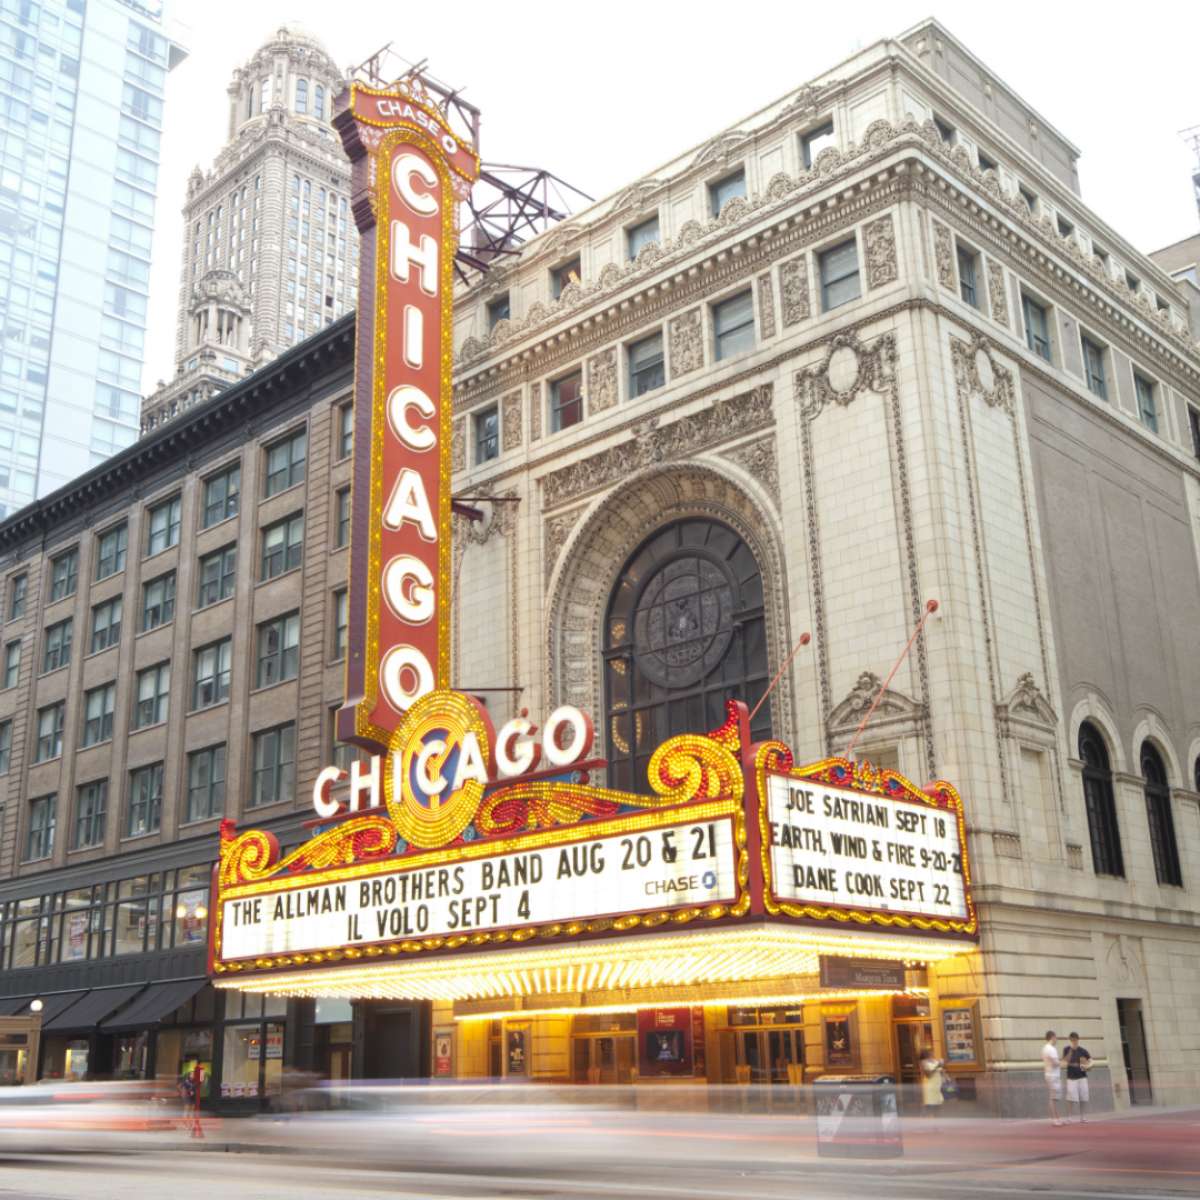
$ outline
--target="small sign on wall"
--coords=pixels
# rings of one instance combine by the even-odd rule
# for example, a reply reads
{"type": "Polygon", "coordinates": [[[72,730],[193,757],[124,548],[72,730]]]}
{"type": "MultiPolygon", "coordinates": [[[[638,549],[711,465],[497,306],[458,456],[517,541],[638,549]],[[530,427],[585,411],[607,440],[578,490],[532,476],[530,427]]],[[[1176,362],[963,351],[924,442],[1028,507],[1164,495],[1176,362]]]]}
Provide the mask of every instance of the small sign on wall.
{"type": "Polygon", "coordinates": [[[873,989],[893,991],[902,991],[905,987],[905,967],[902,961],[850,958],[821,955],[820,960],[820,982],[822,987],[856,989],[873,989]]]}
{"type": "Polygon", "coordinates": [[[434,1035],[434,1043],[433,1052],[435,1078],[448,1078],[453,1076],[453,1055],[454,1033],[453,1029],[436,1029],[434,1035]]]}

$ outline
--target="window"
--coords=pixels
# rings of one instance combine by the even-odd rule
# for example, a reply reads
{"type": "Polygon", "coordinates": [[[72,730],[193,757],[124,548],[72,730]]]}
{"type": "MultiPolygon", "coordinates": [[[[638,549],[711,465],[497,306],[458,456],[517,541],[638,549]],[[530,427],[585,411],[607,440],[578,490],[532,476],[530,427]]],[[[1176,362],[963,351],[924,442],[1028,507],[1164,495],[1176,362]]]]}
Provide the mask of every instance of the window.
{"type": "Polygon", "coordinates": [[[659,243],[661,239],[658,214],[626,230],[627,255],[630,260],[635,260],[642,249],[647,245],[659,243]]]}
{"type": "Polygon", "coordinates": [[[178,544],[181,524],[181,498],[176,496],[149,509],[146,548],[146,555],[151,556],[178,544]]]}
{"type": "Polygon", "coordinates": [[[1150,380],[1135,371],[1134,378],[1139,419],[1151,431],[1157,433],[1159,429],[1156,396],[1156,385],[1150,380]]]}
{"type": "Polygon", "coordinates": [[[933,123],[943,143],[948,146],[953,146],[957,140],[957,132],[954,126],[950,124],[942,118],[934,114],[933,117],[933,123]]]}
{"type": "Polygon", "coordinates": [[[748,289],[713,306],[714,350],[716,360],[726,359],[753,349],[755,344],[754,317],[752,291],[748,289]]]}
{"type": "Polygon", "coordinates": [[[300,617],[297,611],[274,619],[259,626],[257,638],[257,664],[256,687],[264,687],[295,678],[298,672],[300,617]]]}
{"type": "Polygon", "coordinates": [[[357,748],[353,744],[339,741],[337,734],[337,717],[339,706],[334,706],[329,709],[330,727],[330,753],[328,761],[333,765],[348,773],[352,763],[358,756],[357,748]]]}
{"type": "Polygon", "coordinates": [[[1028,210],[1031,215],[1036,215],[1037,211],[1038,201],[1038,196],[1023,184],[1018,184],[1018,193],[1020,197],[1025,203],[1028,210]]]}
{"type": "Polygon", "coordinates": [[[92,608],[92,626],[90,650],[93,654],[118,644],[121,632],[123,604],[122,598],[117,596],[92,608]]]}
{"type": "Polygon", "coordinates": [[[1165,766],[1159,751],[1147,740],[1141,748],[1141,765],[1151,845],[1157,879],[1160,884],[1171,886],[1182,886],[1182,874],[1173,819],[1170,791],[1165,766]]]}
{"type": "Polygon", "coordinates": [[[12,720],[6,720],[0,724],[0,775],[6,774],[10,771],[11,761],[12,731],[12,720]]]}
{"type": "Polygon", "coordinates": [[[225,768],[226,748],[223,744],[192,752],[188,757],[188,786],[185,821],[190,822],[205,820],[223,815],[225,795],[225,768]]]}
{"type": "Polygon", "coordinates": [[[78,850],[98,846],[103,844],[108,793],[108,780],[97,780],[78,787],[72,848],[78,850]]]}
{"type": "Polygon", "coordinates": [[[323,85],[317,84],[314,90],[314,95],[313,114],[319,118],[324,118],[325,100],[325,90],[323,85]]]}
{"type": "Polygon", "coordinates": [[[48,627],[45,632],[42,673],[49,672],[67,666],[70,660],[73,621],[69,618],[48,627]]]}
{"type": "Polygon", "coordinates": [[[477,465],[497,458],[499,454],[499,414],[497,406],[492,406],[473,416],[475,451],[475,461],[477,465]]]}
{"type": "Polygon", "coordinates": [[[14,620],[24,616],[27,591],[28,577],[25,573],[12,577],[9,588],[9,607],[8,620],[14,620]]]}
{"type": "Polygon", "coordinates": [[[302,514],[296,514],[263,530],[260,579],[266,580],[298,567],[301,563],[304,519],[302,514]]]}
{"type": "Polygon", "coordinates": [[[1029,349],[1047,361],[1052,361],[1051,347],[1047,309],[1027,295],[1022,293],[1022,307],[1024,315],[1026,338],[1029,349]]]}
{"type": "Polygon", "coordinates": [[[998,166],[997,162],[984,153],[981,149],[978,152],[978,166],[980,171],[984,172],[989,170],[998,171],[998,166]]]}
{"type": "Polygon", "coordinates": [[[1091,722],[1083,722],[1079,734],[1079,756],[1083,763],[1083,788],[1095,873],[1120,877],[1124,876],[1123,860],[1108,752],[1101,734],[1091,722]]]}
{"type": "Polygon", "coordinates": [[[174,571],[146,582],[143,586],[142,616],[141,625],[142,632],[148,631],[173,620],[176,589],[176,576],[174,571]]]}
{"type": "Polygon", "coordinates": [[[296,81],[295,96],[295,111],[299,114],[303,114],[307,113],[308,103],[308,81],[304,79],[300,79],[296,81]]]}
{"type": "Polygon", "coordinates": [[[1092,253],[1094,258],[1101,268],[1106,276],[1110,276],[1110,257],[1108,252],[1101,246],[1093,242],[1092,245],[1092,253]]]}
{"type": "Polygon", "coordinates": [[[116,687],[115,683],[109,683],[85,692],[83,735],[81,745],[87,747],[112,739],[116,687]]]}
{"type": "Polygon", "coordinates": [[[77,585],[78,565],[78,551],[74,548],[51,559],[51,576],[50,601],[52,602],[75,594],[77,585]]]}
{"type": "Polygon", "coordinates": [[[500,321],[510,319],[510,294],[506,292],[488,301],[486,308],[488,332],[491,332],[500,321]]]}
{"type": "Polygon", "coordinates": [[[34,762],[43,762],[60,756],[62,752],[62,743],[65,718],[65,702],[60,702],[38,709],[38,737],[34,762]]]}
{"type": "Polygon", "coordinates": [[[819,254],[818,259],[823,311],[828,311],[861,297],[861,289],[856,241],[852,238],[819,254]]]}
{"type": "Polygon", "coordinates": [[[306,431],[302,429],[268,447],[266,451],[266,470],[264,494],[268,498],[304,480],[306,457],[306,431]]]}
{"type": "Polygon", "coordinates": [[[340,589],[333,593],[334,634],[333,639],[333,659],[336,661],[344,658],[347,650],[348,624],[348,590],[340,589]]]}
{"type": "Polygon", "coordinates": [[[719,216],[726,203],[733,198],[746,196],[746,180],[744,167],[708,185],[710,214],[715,217],[719,216]]]}
{"type": "Polygon", "coordinates": [[[835,143],[834,128],[833,120],[830,120],[802,135],[800,139],[802,163],[805,169],[811,170],[817,158],[822,150],[835,143]]]}
{"type": "Polygon", "coordinates": [[[581,279],[581,260],[577,257],[551,270],[551,293],[553,298],[558,299],[565,287],[570,283],[579,283],[581,279]]]}
{"type": "MultiPolygon", "coordinates": [[[[627,560],[611,595],[604,623],[605,701],[610,787],[648,792],[647,771],[651,755],[661,740],[684,731],[716,727],[723,719],[725,700],[736,697],[754,706],[766,689],[768,678],[762,584],[759,568],[749,547],[727,525],[713,520],[688,518],[659,529],[627,560]]],[[[752,733],[754,740],[771,735],[770,701],[756,712],[752,733]]]]}
{"type": "Polygon", "coordinates": [[[350,543],[351,492],[349,488],[341,488],[335,494],[335,548],[342,548],[350,543]]]}
{"type": "Polygon", "coordinates": [[[630,345],[628,352],[629,374],[629,391],[631,396],[636,397],[665,385],[665,364],[662,332],[657,332],[630,345]]]}
{"type": "Polygon", "coordinates": [[[228,698],[230,689],[231,665],[231,638],[227,638],[198,649],[193,654],[193,679],[192,710],[198,710],[210,707],[228,698]]]}
{"type": "Polygon", "coordinates": [[[293,788],[295,745],[295,728],[291,723],[263,731],[253,735],[253,756],[251,793],[249,807],[257,807],[290,798],[293,788]]]}
{"type": "Polygon", "coordinates": [[[237,548],[236,544],[232,544],[200,558],[199,565],[197,595],[197,608],[203,608],[231,596],[235,589],[237,548]]]}
{"type": "Polygon", "coordinates": [[[126,827],[126,837],[136,837],[156,832],[160,828],[163,778],[163,764],[160,762],[134,770],[130,775],[130,788],[126,827]]]}
{"type": "Polygon", "coordinates": [[[550,424],[551,432],[556,432],[581,422],[583,413],[582,396],[582,371],[576,371],[551,383],[550,388],[550,424]]]}
{"type": "Polygon", "coordinates": [[[345,459],[351,455],[353,447],[353,405],[348,403],[340,406],[338,412],[338,459],[345,459]]]}
{"type": "Polygon", "coordinates": [[[1107,388],[1104,347],[1084,334],[1082,341],[1084,372],[1087,385],[1090,391],[1103,400],[1107,400],[1107,388]]]}
{"type": "Polygon", "coordinates": [[[965,245],[957,244],[957,257],[960,291],[963,301],[975,308],[979,308],[979,298],[977,288],[978,262],[978,255],[965,245]]]}
{"type": "Polygon", "coordinates": [[[53,852],[56,818],[56,796],[44,796],[30,801],[30,820],[26,844],[26,861],[49,858],[53,852]]]}
{"type": "Polygon", "coordinates": [[[1140,279],[1131,272],[1127,270],[1125,274],[1126,285],[1132,294],[1137,295],[1140,290],[1140,279]]]}
{"type": "Polygon", "coordinates": [[[13,641],[6,644],[5,653],[4,688],[8,689],[16,686],[18,682],[21,657],[21,641],[13,641]]]}
{"type": "Polygon", "coordinates": [[[137,688],[133,724],[134,730],[165,722],[168,712],[168,700],[170,684],[170,663],[164,662],[138,672],[137,677],[137,688]]]}
{"type": "Polygon", "coordinates": [[[207,528],[237,514],[239,506],[240,482],[240,464],[236,464],[205,480],[204,488],[204,506],[202,518],[202,528],[207,528]]]}
{"type": "Polygon", "coordinates": [[[1200,409],[1188,403],[1187,408],[1189,426],[1194,456],[1200,459],[1200,409]]]}
{"type": "Polygon", "coordinates": [[[1058,232],[1061,237],[1066,238],[1070,237],[1074,232],[1075,226],[1061,214],[1056,214],[1056,223],[1058,232]]]}
{"type": "Polygon", "coordinates": [[[98,541],[95,580],[102,580],[124,569],[126,560],[127,546],[127,526],[123,523],[101,535],[98,541]]]}

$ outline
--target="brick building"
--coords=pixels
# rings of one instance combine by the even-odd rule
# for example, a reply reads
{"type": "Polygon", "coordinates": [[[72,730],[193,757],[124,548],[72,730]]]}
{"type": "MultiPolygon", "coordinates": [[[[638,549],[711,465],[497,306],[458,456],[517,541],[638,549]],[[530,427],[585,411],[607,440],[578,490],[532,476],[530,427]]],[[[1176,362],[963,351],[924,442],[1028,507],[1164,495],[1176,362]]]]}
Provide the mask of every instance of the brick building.
{"type": "MultiPolygon", "coordinates": [[[[1190,294],[1098,218],[1079,197],[1075,147],[934,21],[870,48],[538,238],[456,298],[455,488],[483,512],[455,530],[454,686],[483,695],[497,720],[569,701],[595,714],[609,783],[636,788],[651,750],[668,734],[712,726],[730,694],[755,703],[804,630],[813,635],[755,723],[813,760],[844,749],[930,596],[941,606],[890,687],[857,753],[918,780],[949,778],[964,794],[982,934],[979,948],[929,968],[927,998],[814,999],[789,1015],[761,1006],[706,1008],[708,1079],[780,1081],[829,1069],[825,1019],[853,1017],[859,1065],[912,1077],[923,1040],[953,1061],[950,1030],[974,1043],[958,1075],[983,1108],[1011,1113],[1041,1110],[1039,1043],[1046,1027],[1078,1028],[1094,1054],[1098,1104],[1170,1101],[1195,1096],[1196,865],[1200,860],[1200,672],[1192,648],[1200,611],[1200,465],[1190,435],[1200,391],[1190,294]]],[[[48,1063],[91,1015],[89,1053],[117,1059],[183,1038],[182,1009],[142,1042],[121,1023],[177,998],[142,984],[194,981],[189,1030],[213,1029],[214,1079],[231,1099],[275,1084],[283,1040],[332,1074],[374,1073],[371,1006],[295,1005],[230,1016],[241,996],[212,997],[194,946],[197,867],[211,861],[221,813],[299,841],[315,772],[333,753],[329,712],[340,699],[338,592],[343,587],[341,418],[350,389],[352,325],[347,319],[158,429],[125,454],[2,525],[7,643],[19,644],[0,706],[9,764],[0,861],[5,994],[18,1010],[34,994],[131,987],[129,995],[76,996],[45,1024],[48,1063]],[[174,624],[143,633],[148,585],[177,571],[174,624]],[[97,780],[108,780],[105,823],[95,848],[72,848],[81,819],[93,824],[97,780]],[[96,615],[120,593],[122,631],[114,648],[88,653],[114,619],[96,615]],[[239,463],[238,515],[206,525],[230,500],[216,479],[239,463]],[[111,710],[112,742],[82,749],[91,725],[111,710]],[[161,828],[143,831],[144,797],[158,795],[161,828]],[[224,744],[223,790],[215,797],[213,747],[224,744]]],[[[583,995],[557,998],[574,1015],[522,1013],[533,1077],[629,1079],[637,1027],[583,995]]],[[[458,1074],[498,1072],[506,1017],[473,1020],[445,1004],[412,1006],[410,1069],[428,1071],[430,1024],[453,1029],[458,1074]]]]}

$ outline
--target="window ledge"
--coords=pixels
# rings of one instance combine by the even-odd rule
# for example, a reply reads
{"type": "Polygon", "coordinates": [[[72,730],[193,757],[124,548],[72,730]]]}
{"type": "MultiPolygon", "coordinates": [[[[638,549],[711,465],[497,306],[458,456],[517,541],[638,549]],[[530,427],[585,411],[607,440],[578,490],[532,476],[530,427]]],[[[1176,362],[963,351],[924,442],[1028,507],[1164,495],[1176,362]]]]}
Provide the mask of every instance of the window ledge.
{"type": "Polygon", "coordinates": [[[291,568],[266,578],[261,578],[253,585],[257,588],[273,583],[278,580],[292,574],[299,573],[303,568],[303,563],[301,565],[291,568]]]}
{"type": "Polygon", "coordinates": [[[299,678],[298,674],[293,676],[285,678],[269,683],[257,685],[250,690],[251,696],[267,692],[289,683],[295,683],[299,678]]]}
{"type": "Polygon", "coordinates": [[[230,704],[230,697],[227,696],[210,704],[198,707],[190,708],[184,712],[186,716],[191,716],[212,711],[230,704]]]}
{"type": "Polygon", "coordinates": [[[207,525],[201,524],[197,532],[203,534],[211,530],[219,528],[222,525],[232,521],[236,521],[241,514],[236,512],[227,516],[214,521],[207,525]]]}
{"type": "Polygon", "coordinates": [[[201,612],[205,612],[215,608],[224,603],[233,601],[236,597],[236,591],[226,596],[222,597],[207,604],[195,607],[192,611],[193,616],[201,612]]]}
{"type": "Polygon", "coordinates": [[[155,729],[165,728],[170,718],[140,726],[131,726],[129,730],[130,734],[140,733],[155,729]]]}
{"type": "Polygon", "coordinates": [[[135,640],[168,627],[174,623],[174,616],[172,618],[150,628],[141,630],[135,634],[135,640]]]}
{"type": "Polygon", "coordinates": [[[88,661],[101,655],[109,651],[119,649],[120,640],[112,643],[100,649],[90,651],[83,657],[82,661],[88,661]]]}
{"type": "Polygon", "coordinates": [[[111,744],[114,739],[111,734],[109,737],[101,739],[91,743],[81,743],[77,750],[80,752],[111,744]]]}

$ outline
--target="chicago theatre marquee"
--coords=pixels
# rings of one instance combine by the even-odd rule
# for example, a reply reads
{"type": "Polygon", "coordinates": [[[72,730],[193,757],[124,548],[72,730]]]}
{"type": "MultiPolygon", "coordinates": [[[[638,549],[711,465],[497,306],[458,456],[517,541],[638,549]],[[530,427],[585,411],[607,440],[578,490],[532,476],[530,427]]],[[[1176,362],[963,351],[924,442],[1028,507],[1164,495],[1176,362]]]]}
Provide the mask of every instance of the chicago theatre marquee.
{"type": "MultiPolygon", "coordinates": [[[[976,995],[963,992],[978,935],[962,800],[949,782],[917,786],[897,770],[831,756],[805,764],[753,722],[749,694],[698,709],[698,729],[662,737],[620,769],[595,754],[592,718],[576,704],[515,711],[501,723],[478,696],[451,687],[451,311],[456,201],[479,169],[474,155],[418,97],[354,86],[338,124],[354,165],[364,280],[360,291],[347,701],[338,716],[338,735],[362,750],[348,772],[329,766],[316,777],[310,839],[285,854],[273,834],[223,822],[211,909],[210,970],[218,988],[356,1003],[355,1076],[520,1077],[612,1082],[660,1078],[796,1083],[828,1071],[910,1071],[927,1041],[965,1075],[984,1070],[976,995]]],[[[729,603],[718,582],[673,578],[630,618],[676,667],[707,637],[711,607],[729,603]]]]}

